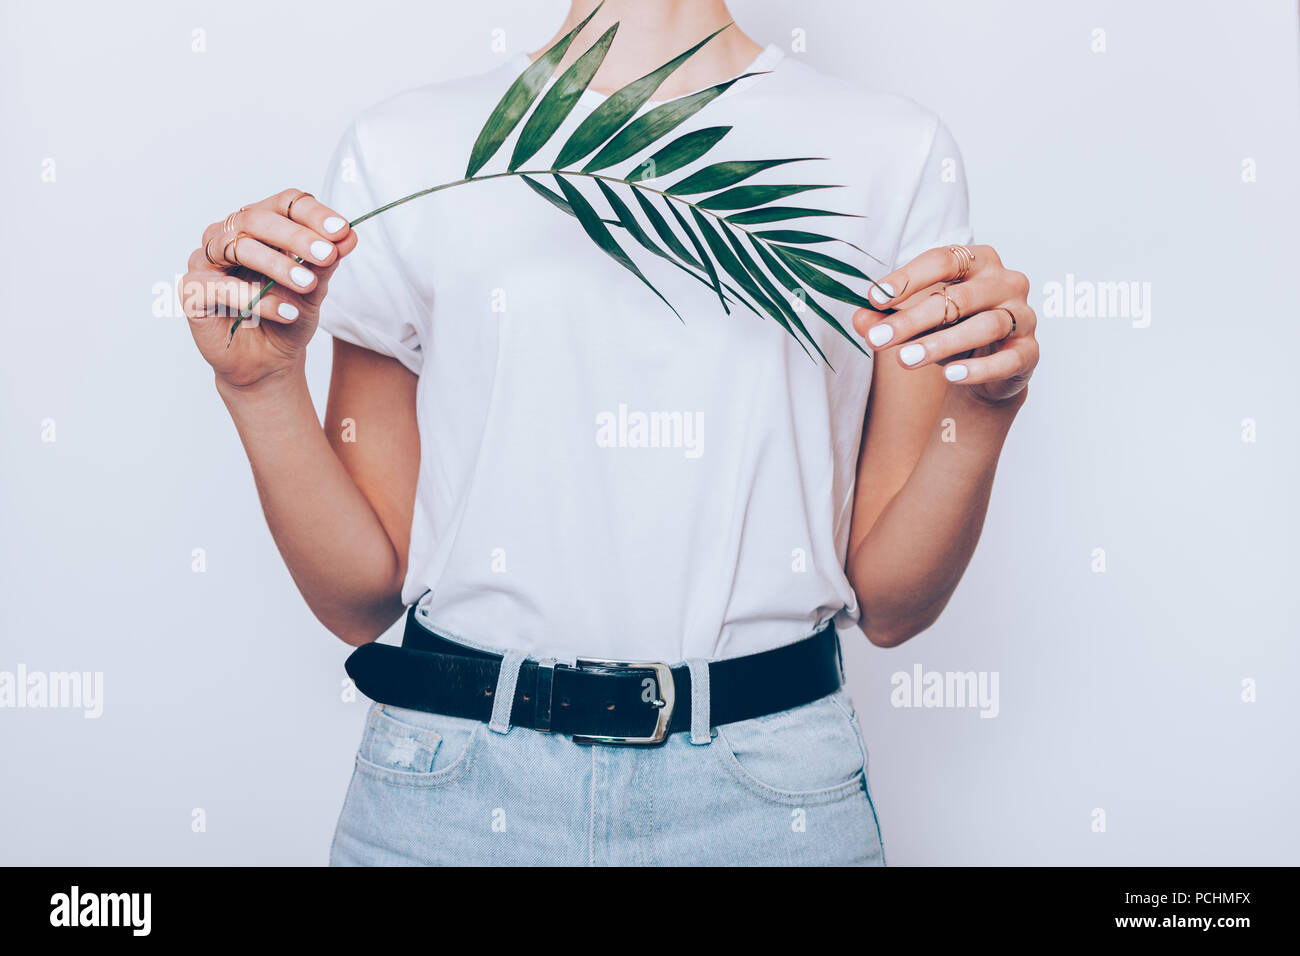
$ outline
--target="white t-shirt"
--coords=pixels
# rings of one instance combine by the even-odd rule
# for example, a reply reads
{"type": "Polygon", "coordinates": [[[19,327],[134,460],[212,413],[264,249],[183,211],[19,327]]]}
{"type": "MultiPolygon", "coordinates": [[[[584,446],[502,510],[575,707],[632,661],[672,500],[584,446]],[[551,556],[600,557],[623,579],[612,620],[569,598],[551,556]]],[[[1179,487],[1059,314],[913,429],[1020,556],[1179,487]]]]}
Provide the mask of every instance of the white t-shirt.
{"type": "MultiPolygon", "coordinates": [[[[405,204],[358,226],[359,245],[333,277],[320,322],[335,337],[398,359],[420,376],[416,397],[421,453],[404,599],[434,631],[476,645],[543,656],[677,661],[738,656],[797,641],[833,618],[844,629],[857,621],[857,601],[844,572],[859,448],[873,363],[808,310],[802,316],[837,372],[809,359],[779,324],[736,306],[726,315],[712,291],[636,245],[623,229],[610,230],[684,320],[593,243],[574,219],[510,177],[458,186],[405,204]]],[[[770,45],[750,69],[769,73],[740,82],[668,136],[719,124],[734,128],[700,160],[649,185],[661,188],[712,162],[814,156],[826,160],[768,169],[746,183],[832,183],[845,188],[804,193],[782,202],[863,216],[793,220],[761,228],[803,229],[845,238],[882,260],[882,265],[839,243],[815,246],[878,277],[931,246],[971,241],[965,180],[957,147],[936,115],[902,98],[858,89],[816,71],[770,45]]],[[[414,191],[463,178],[472,143],[501,95],[529,61],[522,54],[488,73],[410,90],[364,111],[346,131],[331,165],[321,201],[352,218],[414,191]]],[[[589,91],[527,169],[548,169],[565,137],[605,97],[589,91]]],[[[573,180],[603,216],[614,218],[591,179],[573,180]]],[[[518,130],[480,173],[505,170],[518,130]]],[[[852,306],[822,302],[849,330],[852,306]]],[[[639,155],[604,172],[624,174],[645,158],[639,155]]]]}

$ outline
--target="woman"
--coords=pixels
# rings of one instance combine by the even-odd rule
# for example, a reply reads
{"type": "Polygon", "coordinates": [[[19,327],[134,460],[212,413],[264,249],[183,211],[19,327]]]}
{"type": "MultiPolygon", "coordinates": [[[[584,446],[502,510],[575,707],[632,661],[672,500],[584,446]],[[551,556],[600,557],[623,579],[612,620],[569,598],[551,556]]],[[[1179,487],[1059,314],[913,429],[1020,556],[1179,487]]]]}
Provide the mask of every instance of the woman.
{"type": "MultiPolygon", "coordinates": [[[[301,593],[326,628],[357,648],[348,666],[372,704],[331,853],[331,863],[668,864],[697,863],[884,863],[860,729],[843,689],[837,632],[858,623],[875,645],[894,647],[932,624],[950,597],[977,542],[998,458],[1038,355],[1027,279],[971,240],[960,155],[941,121],[909,100],[851,89],[729,27],[662,83],[655,103],[749,73],[693,118],[689,127],[730,126],[724,159],[820,155],[816,182],[844,184],[820,206],[861,216],[834,220],[835,233],[892,266],[869,292],[883,310],[850,314],[868,355],[819,322],[808,324],[828,362],[811,361],[782,328],[736,308],[726,315],[709,289],[659,262],[644,267],[684,321],[596,249],[573,221],[510,176],[467,185],[396,208],[352,231],[345,220],[432,184],[458,180],[482,123],[534,53],[479,76],[410,91],[363,112],[342,138],[321,198],[289,189],[208,227],[186,278],[206,290],[189,308],[191,331],[244,442],[270,529],[301,593]],[[304,379],[304,349],[319,324],[334,336],[333,374],[323,429],[304,379]],[[246,306],[267,276],[278,283],[226,348],[230,308],[246,306]],[[410,606],[402,648],[372,644],[410,606]]],[[[556,74],[620,20],[619,36],[564,126],[528,165],[544,170],[567,133],[612,92],[657,67],[731,20],[723,0],[574,0],[559,38],[594,12],[556,74]]],[[[846,327],[851,310],[827,304],[846,327]]]]}

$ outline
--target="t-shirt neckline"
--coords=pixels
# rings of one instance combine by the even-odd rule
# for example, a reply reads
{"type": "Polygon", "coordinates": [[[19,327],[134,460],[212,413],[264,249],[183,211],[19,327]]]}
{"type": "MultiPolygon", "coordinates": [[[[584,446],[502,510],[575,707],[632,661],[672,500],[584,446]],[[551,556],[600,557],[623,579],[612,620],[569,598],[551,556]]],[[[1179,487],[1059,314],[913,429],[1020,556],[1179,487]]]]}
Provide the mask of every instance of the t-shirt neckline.
{"type": "MultiPolygon", "coordinates": [[[[747,73],[768,72],[775,68],[785,56],[782,48],[773,43],[769,43],[748,66],[735,75],[742,76],[747,73]]],[[[609,98],[609,94],[601,93],[588,89],[583,91],[576,105],[578,107],[593,109],[609,98]]],[[[763,79],[763,76],[751,76],[734,84],[716,98],[721,99],[742,92],[763,79]]],[[[514,55],[509,62],[514,73],[520,73],[533,63],[526,52],[521,52],[514,55]]],[[[668,101],[651,99],[644,106],[651,108],[668,101]]],[[[543,91],[549,91],[558,76],[549,79],[543,91]]]]}

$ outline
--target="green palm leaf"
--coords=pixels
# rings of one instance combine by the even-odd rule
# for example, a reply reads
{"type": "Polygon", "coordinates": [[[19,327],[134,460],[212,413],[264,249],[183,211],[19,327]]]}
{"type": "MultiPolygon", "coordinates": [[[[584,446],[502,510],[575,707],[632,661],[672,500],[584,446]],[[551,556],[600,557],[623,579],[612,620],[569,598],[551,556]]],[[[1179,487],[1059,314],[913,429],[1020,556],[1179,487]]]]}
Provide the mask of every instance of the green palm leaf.
{"type": "Polygon", "coordinates": [[[752,234],[766,241],[785,244],[820,244],[832,242],[838,242],[865,254],[869,254],[856,245],[841,238],[799,230],[768,230],[752,234]]]}
{"type": "Polygon", "coordinates": [[[770,247],[793,273],[815,290],[843,302],[878,312],[882,311],[879,307],[840,282],[811,266],[779,245],[770,247]]]}
{"type": "Polygon", "coordinates": [[[692,244],[709,277],[711,283],[726,313],[730,315],[730,309],[727,304],[717,272],[701,241],[692,230],[670,200],[665,195],[664,200],[669,210],[685,233],[692,244]]]}
{"type": "Polygon", "coordinates": [[[675,171],[701,157],[733,128],[729,126],[704,128],[685,134],[651,156],[627,178],[632,181],[645,181],[661,177],[675,171]]]}
{"type": "Polygon", "coordinates": [[[800,336],[794,334],[796,329],[811,344],[823,361],[830,365],[829,361],[814,338],[810,335],[795,311],[782,293],[776,289],[733,232],[733,227],[723,224],[720,228],[735,253],[737,258],[755,281],[762,289],[767,297],[777,308],[783,317],[776,320],[798,341],[800,336]]]}
{"type": "Polygon", "coordinates": [[[784,251],[801,259],[810,264],[844,274],[870,282],[871,278],[859,269],[834,257],[813,250],[794,247],[780,246],[784,251]]]}
{"type": "Polygon", "coordinates": [[[770,230],[755,233],[753,234],[767,241],[790,244],[817,244],[838,241],[834,237],[798,230],[770,230]]]}
{"type": "Polygon", "coordinates": [[[584,172],[594,172],[616,164],[638,153],[678,126],[739,81],[758,74],[745,74],[701,91],[673,100],[656,107],[631,122],[612,138],[584,168],[584,172]]]}
{"type": "Polygon", "coordinates": [[[554,165],[558,169],[562,169],[587,156],[603,144],[637,112],[667,78],[691,56],[730,25],[728,24],[654,71],[630,83],[607,98],[579,125],[562,147],[554,165]]]}
{"type": "Polygon", "coordinates": [[[517,141],[508,168],[513,171],[530,158],[546,143],[571,112],[602,63],[620,25],[616,23],[558,79],[530,116],[517,141]]]}
{"type": "Polygon", "coordinates": [[[739,186],[714,195],[698,203],[700,208],[711,210],[720,210],[743,209],[766,204],[805,191],[839,187],[825,184],[821,185],[777,185],[739,186]]]}
{"type": "Polygon", "coordinates": [[[832,216],[862,218],[855,215],[810,208],[794,207],[766,207],[733,214],[726,217],[728,222],[738,225],[762,224],[799,218],[832,216]]]}
{"type": "Polygon", "coordinates": [[[526,175],[521,176],[522,181],[538,194],[563,211],[572,216],[577,217],[576,213],[571,206],[563,197],[526,175]]]}
{"type": "Polygon", "coordinates": [[[743,162],[723,162],[714,164],[704,168],[665,190],[671,195],[688,195],[716,191],[735,184],[766,169],[793,162],[811,161],[813,157],[743,162]]]}
{"type": "Polygon", "coordinates": [[[860,353],[868,354],[859,341],[838,322],[833,315],[818,303],[815,298],[804,289],[763,245],[751,233],[749,240],[773,276],[794,294],[800,297],[815,313],[855,347],[860,353]]]}
{"type": "Polygon", "coordinates": [[[678,312],[647,279],[636,264],[627,255],[611,234],[603,221],[579,190],[560,175],[554,175],[556,182],[582,226],[592,240],[613,259],[634,275],[653,292],[684,322],[678,312]]]}
{"type": "Polygon", "coordinates": [[[534,62],[515,80],[494,109],[473,146],[466,173],[466,179],[472,178],[495,153],[535,100],[564,56],[573,40],[602,6],[603,0],[588,17],[534,62]]]}
{"type": "MultiPolygon", "coordinates": [[[[678,261],[673,255],[661,248],[646,234],[626,203],[602,180],[597,179],[596,183],[617,217],[620,225],[641,245],[649,251],[664,259],[689,276],[707,286],[711,287],[707,280],[678,261]]],[[[692,259],[692,264],[698,269],[704,268],[692,259]]]]}
{"type": "MultiPolygon", "coordinates": [[[[780,307],[773,303],[716,231],[715,227],[693,206],[691,212],[696,224],[718,263],[754,301],[788,331],[794,334],[780,307]]],[[[803,351],[807,354],[807,349],[796,335],[794,336],[803,351]]]]}
{"type": "Polygon", "coordinates": [[[633,188],[633,195],[654,230],[669,249],[681,260],[696,268],[703,269],[703,265],[693,257],[689,253],[663,217],[644,195],[640,189],[633,188]]]}
{"type": "MultiPolygon", "coordinates": [[[[749,73],[659,105],[637,115],[667,78],[722,30],[716,31],[667,63],[610,95],[567,136],[550,168],[524,169],[525,164],[553,141],[604,62],[620,27],[616,22],[542,93],[575,39],[595,14],[596,10],[522,71],[493,109],[471,149],[464,179],[422,189],[351,220],[353,226],[409,201],[450,188],[494,178],[517,177],[551,205],[577,220],[589,238],[682,318],[621,245],[613,229],[710,289],[728,314],[735,303],[761,317],[771,316],[811,359],[810,346],[828,367],[830,363],[791,297],[804,301],[813,313],[866,355],[866,351],[815,296],[885,312],[830,273],[873,282],[866,273],[844,260],[807,247],[836,241],[863,252],[843,239],[788,227],[753,231],[747,227],[814,217],[853,216],[819,208],[774,205],[780,200],[805,192],[836,187],[829,184],[747,185],[745,181],[764,170],[813,158],[713,162],[663,190],[646,183],[688,166],[708,153],[733,128],[722,124],[689,131],[662,145],[666,138],[749,73]],[[615,218],[603,218],[574,182],[579,177],[593,180],[615,218]],[[481,172],[522,122],[506,170],[481,172]],[[624,177],[601,172],[647,151],[652,154],[624,177]],[[651,199],[657,193],[670,213],[667,218],[651,199]],[[537,180],[549,174],[559,191],[537,180]],[[636,203],[626,202],[618,187],[628,190],[636,203]],[[573,166],[591,155],[581,171],[573,166]]],[[[267,281],[231,328],[231,336],[274,283],[267,281]]]]}

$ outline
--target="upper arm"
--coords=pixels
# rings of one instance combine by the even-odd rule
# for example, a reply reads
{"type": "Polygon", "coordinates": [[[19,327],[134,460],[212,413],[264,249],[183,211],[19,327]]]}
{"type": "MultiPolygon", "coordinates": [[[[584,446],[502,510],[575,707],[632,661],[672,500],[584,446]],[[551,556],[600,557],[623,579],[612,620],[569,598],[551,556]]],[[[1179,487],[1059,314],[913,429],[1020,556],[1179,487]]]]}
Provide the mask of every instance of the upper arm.
{"type": "Polygon", "coordinates": [[[335,338],[331,381],[325,419],[325,432],[337,456],[378,517],[395,549],[400,570],[399,580],[405,578],[419,466],[420,445],[416,411],[417,376],[397,360],[335,338]]]}
{"type": "MultiPolygon", "coordinates": [[[[937,423],[948,385],[939,366],[933,365],[915,369],[904,368],[898,360],[898,341],[876,352],[858,465],[849,553],[852,554],[912,473],[937,423]]],[[[917,141],[914,189],[893,266],[899,268],[927,249],[972,241],[965,173],[960,151],[948,128],[935,116],[928,121],[926,135],[917,141]]],[[[908,299],[895,307],[900,308],[915,305],[931,292],[933,287],[907,291],[908,299]]]]}

